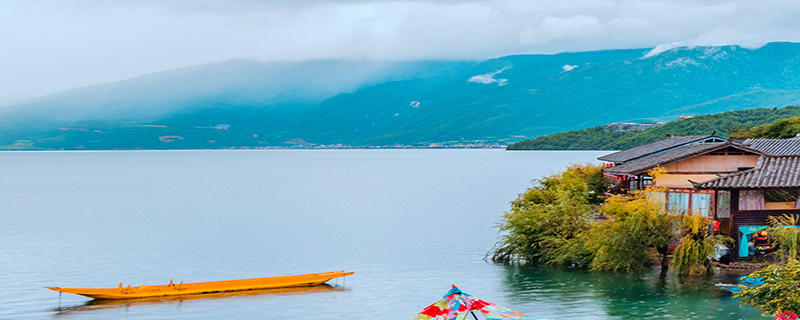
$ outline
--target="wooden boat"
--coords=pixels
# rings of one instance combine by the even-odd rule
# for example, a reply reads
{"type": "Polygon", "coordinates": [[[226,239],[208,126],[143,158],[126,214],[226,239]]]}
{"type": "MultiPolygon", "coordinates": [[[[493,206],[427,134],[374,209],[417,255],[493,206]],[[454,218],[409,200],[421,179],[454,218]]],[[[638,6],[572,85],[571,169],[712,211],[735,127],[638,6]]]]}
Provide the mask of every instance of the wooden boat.
{"type": "Polygon", "coordinates": [[[322,284],[332,279],[352,275],[354,272],[335,271],[333,272],[259,278],[205,282],[174,284],[172,280],[166,285],[156,285],[152,286],[144,285],[136,287],[123,287],[121,282],[117,288],[72,288],[50,287],[45,288],[61,292],[77,294],[96,299],[130,299],[201,294],[242,291],[311,286],[322,284]]]}
{"type": "Polygon", "coordinates": [[[333,286],[326,283],[311,286],[242,291],[211,293],[207,294],[199,294],[172,296],[151,297],[145,298],[117,299],[93,299],[85,301],[83,304],[67,307],[58,307],[56,315],[65,315],[90,311],[106,310],[139,306],[182,303],[182,302],[201,299],[210,301],[222,299],[255,297],[260,296],[285,296],[303,294],[321,293],[343,291],[347,289],[339,286],[333,286]]]}

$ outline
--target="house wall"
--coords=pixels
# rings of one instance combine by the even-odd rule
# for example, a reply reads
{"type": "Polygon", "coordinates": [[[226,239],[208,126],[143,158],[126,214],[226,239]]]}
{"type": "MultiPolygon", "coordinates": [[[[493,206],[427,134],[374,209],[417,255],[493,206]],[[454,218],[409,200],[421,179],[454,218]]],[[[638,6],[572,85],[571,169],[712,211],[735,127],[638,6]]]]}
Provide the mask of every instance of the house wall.
{"type": "Polygon", "coordinates": [[[653,185],[658,187],[677,188],[694,188],[692,184],[689,180],[697,182],[701,182],[710,180],[719,177],[714,174],[667,174],[654,179],[653,185]]]}
{"type": "Polygon", "coordinates": [[[750,168],[755,167],[759,157],[758,155],[704,155],[688,159],[664,166],[667,172],[671,174],[709,174],[718,173],[722,174],[727,173],[737,172],[739,168],[744,167],[750,168]]]}

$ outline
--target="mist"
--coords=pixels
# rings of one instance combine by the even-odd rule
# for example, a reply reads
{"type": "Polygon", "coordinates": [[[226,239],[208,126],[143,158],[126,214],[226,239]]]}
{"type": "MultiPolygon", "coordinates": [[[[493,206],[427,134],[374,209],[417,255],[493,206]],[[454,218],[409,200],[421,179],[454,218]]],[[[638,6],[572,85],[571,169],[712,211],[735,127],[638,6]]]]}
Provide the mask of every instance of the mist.
{"type": "Polygon", "coordinates": [[[800,4],[792,1],[605,1],[587,0],[565,1],[524,1],[502,0],[470,1],[264,1],[244,0],[164,1],[96,0],[32,1],[11,0],[0,3],[0,40],[5,45],[0,55],[0,96],[39,96],[64,89],[122,80],[154,72],[241,58],[267,62],[345,59],[360,61],[480,60],[513,54],[570,52],[627,48],[657,48],[654,54],[673,47],[735,44],[753,49],[772,41],[800,41],[800,26],[795,21],[800,11],[800,4]]]}

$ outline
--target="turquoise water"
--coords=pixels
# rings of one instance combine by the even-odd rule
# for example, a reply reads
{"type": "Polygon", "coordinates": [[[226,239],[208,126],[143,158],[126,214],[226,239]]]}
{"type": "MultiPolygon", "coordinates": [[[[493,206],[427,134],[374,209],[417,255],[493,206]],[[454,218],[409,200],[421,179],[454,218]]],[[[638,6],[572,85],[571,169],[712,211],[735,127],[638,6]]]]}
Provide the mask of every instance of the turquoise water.
{"type": "Polygon", "coordinates": [[[757,319],[759,311],[740,309],[735,301],[713,289],[713,283],[733,281],[735,276],[692,277],[659,279],[657,272],[629,275],[495,265],[482,259],[498,237],[493,227],[511,202],[532,180],[560,170],[568,163],[591,161],[605,152],[507,152],[500,150],[275,150],[267,151],[120,151],[98,152],[2,152],[0,160],[0,319],[74,318],[79,319],[407,319],[442,297],[452,283],[460,286],[465,292],[541,319],[657,319],[757,319]],[[353,270],[355,275],[322,287],[178,299],[104,304],[74,295],[59,295],[42,286],[85,287],[115,287],[121,282],[134,285],[220,280],[328,271],[353,270]]]}

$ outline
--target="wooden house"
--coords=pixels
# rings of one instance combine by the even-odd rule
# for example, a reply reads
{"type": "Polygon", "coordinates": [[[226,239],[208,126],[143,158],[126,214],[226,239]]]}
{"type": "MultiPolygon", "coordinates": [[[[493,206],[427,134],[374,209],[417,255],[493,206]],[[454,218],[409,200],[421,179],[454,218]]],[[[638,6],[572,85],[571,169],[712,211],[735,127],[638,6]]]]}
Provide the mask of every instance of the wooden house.
{"type": "Polygon", "coordinates": [[[768,226],[767,221],[768,216],[779,216],[785,214],[800,215],[800,156],[765,156],[760,158],[756,166],[752,169],[720,177],[703,182],[695,183],[695,187],[699,190],[712,190],[718,193],[725,193],[729,195],[729,218],[728,233],[735,241],[733,258],[746,259],[758,257],[759,253],[754,242],[759,237],[759,233],[768,226]]]}
{"type": "Polygon", "coordinates": [[[763,152],[735,143],[729,142],[698,142],[665,151],[609,168],[603,170],[606,175],[612,175],[626,181],[632,186],[629,191],[639,190],[645,187],[656,187],[658,191],[650,190],[658,193],[664,203],[668,213],[674,215],[682,215],[688,212],[698,212],[703,216],[710,219],[728,219],[729,211],[724,204],[729,196],[725,193],[719,194],[713,190],[696,189],[693,182],[698,181],[708,181],[726,175],[754,168],[763,152]],[[649,173],[657,167],[663,168],[666,173],[654,179],[649,173]]]}
{"type": "MultiPolygon", "coordinates": [[[[729,141],[719,142],[718,137],[709,136],[705,137],[671,137],[652,144],[639,147],[638,157],[623,162],[607,164],[604,174],[616,177],[625,192],[648,188],[661,198],[668,214],[677,215],[697,213],[710,220],[719,221],[717,232],[728,235],[735,240],[733,258],[746,259],[754,257],[752,241],[759,236],[753,233],[762,231],[767,224],[767,217],[788,213],[800,215],[800,139],[751,139],[740,142],[729,141]],[[649,173],[657,167],[663,168],[666,173],[654,179],[649,173]],[[677,138],[687,143],[665,148],[669,141],[677,138]],[[653,151],[648,154],[642,154],[644,150],[653,151]]],[[[598,159],[607,161],[623,159],[620,155],[634,155],[630,148],[598,159]]]]}
{"type": "Polygon", "coordinates": [[[648,161],[653,160],[653,156],[664,158],[664,152],[668,156],[674,154],[674,151],[687,146],[710,143],[727,142],[727,139],[712,134],[707,136],[670,136],[652,143],[612,153],[598,158],[598,160],[606,162],[605,166],[610,169],[605,170],[606,174],[612,175],[621,182],[619,186],[621,191],[625,192],[633,190],[641,190],[652,183],[652,179],[645,170],[642,175],[641,170],[628,170],[643,163],[650,164],[648,161]],[[619,166],[624,166],[628,164],[628,168],[613,168],[619,166]],[[636,173],[631,173],[631,171],[636,171],[636,173]]]}

